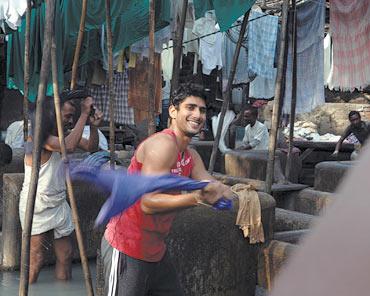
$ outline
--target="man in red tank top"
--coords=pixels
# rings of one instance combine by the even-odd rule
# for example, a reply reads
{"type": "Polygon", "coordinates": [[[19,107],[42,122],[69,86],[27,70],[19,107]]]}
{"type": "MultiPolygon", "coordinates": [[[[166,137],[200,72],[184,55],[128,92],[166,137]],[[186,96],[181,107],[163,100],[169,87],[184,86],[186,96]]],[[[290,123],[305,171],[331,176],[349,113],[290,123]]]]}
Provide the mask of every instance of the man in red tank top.
{"type": "MultiPolygon", "coordinates": [[[[129,209],[114,218],[108,223],[102,243],[102,254],[104,265],[106,295],[132,296],[159,295],[176,296],[183,295],[177,277],[166,250],[166,246],[164,241],[170,230],[176,211],[196,206],[201,202],[213,204],[223,197],[229,198],[233,195],[230,188],[215,180],[202,190],[184,194],[176,193],[153,193],[145,195],[129,209]]],[[[129,172],[140,172],[147,175],[158,175],[171,173],[192,178],[198,180],[214,180],[212,176],[208,174],[198,153],[188,147],[192,137],[200,132],[206,119],[206,106],[203,92],[188,86],[181,86],[172,100],[169,110],[171,121],[170,128],[155,134],[147,139],[138,147],[129,167],[129,172]]]]}

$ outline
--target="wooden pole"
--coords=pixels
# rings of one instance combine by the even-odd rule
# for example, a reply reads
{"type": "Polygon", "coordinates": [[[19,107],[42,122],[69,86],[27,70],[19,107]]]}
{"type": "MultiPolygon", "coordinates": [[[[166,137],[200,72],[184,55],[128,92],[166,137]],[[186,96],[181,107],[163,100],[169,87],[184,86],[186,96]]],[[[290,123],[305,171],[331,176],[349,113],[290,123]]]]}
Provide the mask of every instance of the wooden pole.
{"type": "Polygon", "coordinates": [[[186,16],[188,4],[188,0],[183,0],[182,4],[182,8],[181,15],[182,16],[176,15],[176,19],[177,29],[175,33],[174,44],[174,56],[172,76],[171,83],[170,97],[172,98],[173,97],[173,93],[179,86],[180,65],[183,49],[182,42],[183,44],[183,38],[186,19],[186,16]]]}
{"type": "Polygon", "coordinates": [[[285,55],[287,39],[288,8],[289,4],[289,0],[284,0],[282,7],[282,24],[280,44],[280,48],[277,73],[273,110],[271,128],[269,140],[269,153],[267,166],[266,181],[266,186],[265,191],[270,194],[273,181],[274,177],[274,166],[276,143],[279,120],[280,103],[282,100],[282,93],[283,84],[285,73],[285,55]]]}
{"type": "Polygon", "coordinates": [[[113,56],[112,33],[111,23],[110,6],[110,0],[105,0],[106,8],[106,27],[108,59],[108,82],[109,104],[109,115],[110,119],[109,130],[109,136],[110,158],[110,164],[111,168],[114,168],[115,158],[115,118],[114,114],[115,104],[115,96],[113,86],[113,56]]]}
{"type": "Polygon", "coordinates": [[[155,76],[154,78],[155,64],[154,60],[155,58],[154,40],[155,22],[155,0],[150,0],[149,5],[149,58],[148,81],[148,136],[154,134],[156,130],[155,113],[155,89],[154,82],[155,76]]]}
{"type": "Polygon", "coordinates": [[[54,101],[57,124],[58,135],[60,146],[66,177],[67,191],[70,203],[72,214],[80,255],[83,270],[84,278],[88,296],[93,296],[94,294],[89,266],[84,244],[82,232],[79,219],[78,211],[71,180],[69,168],[69,161],[66,148],[65,141],[62,119],[60,97],[59,97],[58,74],[57,62],[56,53],[56,48],[55,37],[53,34],[52,41],[51,53],[52,73],[53,83],[54,101]]]}
{"type": "Polygon", "coordinates": [[[223,95],[223,101],[220,118],[218,124],[216,136],[213,145],[208,171],[211,175],[213,173],[216,159],[217,158],[218,148],[221,136],[221,133],[225,115],[231,98],[231,93],[232,85],[235,75],[237,65],[242,42],[244,38],[249,15],[249,11],[245,13],[241,27],[239,36],[238,40],[234,54],[233,59],[231,66],[230,73],[226,89],[223,95]]]}
{"type": "Polygon", "coordinates": [[[34,130],[32,160],[32,169],[25,216],[24,227],[22,234],[21,260],[20,273],[19,296],[28,296],[29,278],[30,250],[31,233],[34,210],[38,181],[41,159],[41,153],[42,149],[41,144],[41,133],[45,95],[46,87],[50,69],[50,54],[52,31],[52,27],[54,18],[55,0],[47,0],[44,33],[44,39],[40,75],[36,105],[36,114],[34,130]]]}
{"type": "Polygon", "coordinates": [[[24,141],[26,142],[27,141],[28,133],[28,105],[29,83],[29,75],[30,77],[29,68],[29,64],[30,42],[30,30],[31,8],[31,0],[27,0],[26,18],[25,39],[25,43],[24,66],[24,87],[23,110],[23,124],[24,122],[23,129],[24,141]]]}
{"type": "Polygon", "coordinates": [[[85,26],[85,22],[87,9],[87,0],[82,0],[82,8],[80,22],[79,30],[77,40],[72,67],[71,82],[70,88],[73,89],[75,88],[77,79],[77,73],[79,61],[79,59],[81,47],[83,40],[85,26]]]}
{"type": "Polygon", "coordinates": [[[290,127],[289,132],[288,153],[285,171],[285,175],[288,180],[291,178],[292,164],[292,154],[294,131],[294,126],[296,111],[297,89],[297,17],[296,4],[296,0],[292,0],[292,19],[291,23],[292,27],[292,86],[291,105],[289,125],[290,127]]]}

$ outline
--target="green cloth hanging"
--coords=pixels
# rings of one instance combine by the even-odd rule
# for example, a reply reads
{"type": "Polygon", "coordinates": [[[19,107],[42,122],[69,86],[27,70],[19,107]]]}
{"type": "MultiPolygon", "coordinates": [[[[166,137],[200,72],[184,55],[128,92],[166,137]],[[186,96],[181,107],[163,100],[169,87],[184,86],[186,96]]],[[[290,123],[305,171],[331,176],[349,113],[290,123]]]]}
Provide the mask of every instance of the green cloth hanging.
{"type": "MultiPolygon", "coordinates": [[[[113,0],[111,5],[113,43],[113,52],[115,53],[148,35],[149,29],[149,0],[138,1],[134,0],[113,0]]],[[[55,28],[57,51],[58,75],[58,81],[60,89],[64,89],[64,73],[71,70],[81,15],[82,1],[68,0],[56,0],[55,28]]],[[[100,42],[100,30],[105,21],[105,1],[97,0],[89,0],[83,41],[80,54],[79,66],[94,60],[102,58],[100,42]]],[[[30,71],[29,100],[34,102],[37,94],[42,55],[44,21],[45,17],[45,2],[38,1],[38,6],[31,11],[30,57],[30,71]]],[[[23,78],[24,60],[25,16],[18,30],[9,35],[7,61],[7,88],[19,89],[23,94],[24,84],[23,78]]],[[[170,2],[165,0],[156,0],[156,31],[169,24],[170,18],[170,2]]],[[[47,95],[53,95],[51,72],[47,87],[47,95]]]]}
{"type": "Polygon", "coordinates": [[[227,31],[237,19],[250,9],[257,0],[193,0],[194,4],[195,15],[196,19],[203,17],[206,11],[211,10],[215,10],[217,21],[220,27],[220,31],[227,31]]]}

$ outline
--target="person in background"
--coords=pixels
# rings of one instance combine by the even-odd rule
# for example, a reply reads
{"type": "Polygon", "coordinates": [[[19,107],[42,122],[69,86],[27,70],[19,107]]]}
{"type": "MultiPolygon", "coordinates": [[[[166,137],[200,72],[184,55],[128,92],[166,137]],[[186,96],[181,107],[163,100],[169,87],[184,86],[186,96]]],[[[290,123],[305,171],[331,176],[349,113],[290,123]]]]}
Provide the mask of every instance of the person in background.
{"type": "Polygon", "coordinates": [[[358,155],[358,154],[362,147],[369,137],[370,133],[370,123],[362,121],[360,113],[357,111],[350,111],[348,118],[351,124],[348,126],[336,145],[335,151],[333,152],[332,156],[337,157],[341,148],[343,141],[352,134],[356,137],[359,142],[359,145],[355,145],[356,150],[351,153],[351,159],[355,159],[358,155]]]}
{"type": "Polygon", "coordinates": [[[2,142],[0,144],[0,166],[2,166],[8,164],[12,161],[12,150],[10,146],[2,142]]]}

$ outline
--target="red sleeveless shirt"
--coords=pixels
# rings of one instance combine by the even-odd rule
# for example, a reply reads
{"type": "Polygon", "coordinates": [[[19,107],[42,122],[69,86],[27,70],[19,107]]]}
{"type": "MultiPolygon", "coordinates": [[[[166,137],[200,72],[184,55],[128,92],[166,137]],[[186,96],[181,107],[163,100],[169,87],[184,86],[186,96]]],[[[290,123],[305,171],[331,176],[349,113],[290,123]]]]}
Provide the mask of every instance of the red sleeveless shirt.
{"type": "MultiPolygon", "coordinates": [[[[164,241],[170,230],[173,221],[175,217],[175,213],[171,213],[147,215],[141,209],[141,198],[135,204],[124,212],[111,219],[107,226],[105,233],[105,237],[112,247],[129,256],[138,259],[150,262],[159,262],[163,257],[166,250],[166,246],[164,241]]],[[[187,149],[184,154],[178,153],[176,165],[171,169],[171,173],[183,176],[190,177],[193,166],[193,161],[190,153],[187,149]]],[[[142,168],[142,163],[138,162],[134,154],[127,172],[132,173],[140,172],[142,168]]],[[[176,136],[172,130],[166,129],[161,133],[170,134],[176,142],[176,136]]]]}

